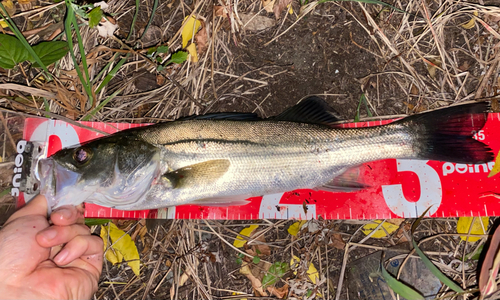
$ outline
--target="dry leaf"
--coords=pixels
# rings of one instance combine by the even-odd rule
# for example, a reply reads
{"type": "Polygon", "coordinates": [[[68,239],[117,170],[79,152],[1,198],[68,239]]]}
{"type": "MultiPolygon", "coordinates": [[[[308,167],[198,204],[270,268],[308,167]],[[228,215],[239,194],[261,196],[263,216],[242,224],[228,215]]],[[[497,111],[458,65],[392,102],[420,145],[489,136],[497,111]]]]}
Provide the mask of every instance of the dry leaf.
{"type": "MultiPolygon", "coordinates": [[[[399,225],[395,225],[390,223],[386,221],[382,225],[376,232],[371,235],[372,238],[382,238],[387,236],[387,234],[390,234],[396,231],[399,227],[399,225]]],[[[379,224],[383,222],[380,220],[373,220],[373,221],[363,226],[363,233],[366,235],[370,234],[375,228],[379,226],[379,224]]]]}
{"type": "Polygon", "coordinates": [[[240,13],[239,15],[242,22],[244,26],[244,29],[250,31],[261,31],[272,27],[276,25],[276,20],[274,19],[263,16],[251,14],[246,14],[240,13]]]}
{"type": "MultiPolygon", "coordinates": [[[[457,233],[461,233],[468,234],[470,229],[470,234],[485,234],[485,231],[487,231],[489,222],[489,217],[459,217],[457,224],[457,233]],[[471,222],[474,220],[474,223],[471,222]]],[[[482,238],[479,237],[474,237],[460,236],[461,239],[473,243],[482,238]]]]}
{"type": "Polygon", "coordinates": [[[266,11],[266,12],[271,13],[273,12],[274,5],[276,0],[261,0],[263,6],[266,11]]]}
{"type": "Polygon", "coordinates": [[[246,276],[251,282],[252,286],[256,293],[258,293],[258,296],[262,296],[266,297],[269,295],[263,290],[261,281],[254,276],[251,271],[248,264],[246,264],[240,268],[240,273],[246,276]]]}
{"type": "Polygon", "coordinates": [[[106,252],[106,258],[114,264],[119,263],[123,260],[126,260],[128,264],[131,268],[134,273],[138,276],[140,275],[140,259],[139,254],[137,248],[135,244],[132,240],[130,236],[123,231],[118,228],[114,223],[110,222],[109,227],[105,226],[101,226],[101,236],[104,242],[104,249],[106,250],[109,246],[108,241],[111,240],[112,247],[106,252]]]}
{"type": "Polygon", "coordinates": [[[278,2],[274,7],[273,9],[275,16],[276,19],[279,19],[281,13],[285,8],[289,7],[292,2],[292,0],[278,0],[278,2]]]}
{"type": "MultiPolygon", "coordinates": [[[[265,244],[252,244],[251,248],[246,250],[246,252],[252,256],[257,256],[261,257],[268,256],[272,253],[269,246],[265,244]]],[[[264,235],[261,235],[255,240],[264,243],[266,242],[264,235]]],[[[260,235],[258,234],[262,231],[254,231],[250,236],[251,240],[254,236],[260,235]]]]}
{"type": "Polygon", "coordinates": [[[288,233],[293,236],[297,236],[298,232],[300,232],[301,229],[303,225],[307,222],[306,220],[302,220],[294,223],[287,229],[288,233]]]}
{"type": "Polygon", "coordinates": [[[103,18],[97,27],[99,35],[100,36],[105,38],[110,37],[112,37],[118,26],[117,24],[113,24],[110,20],[108,20],[105,18],[103,18]]]}
{"type": "Polygon", "coordinates": [[[188,51],[189,55],[188,59],[192,62],[198,62],[198,57],[196,47],[197,46],[193,43],[192,43],[184,49],[186,49],[188,51]]]}
{"type": "Polygon", "coordinates": [[[190,16],[186,17],[184,22],[184,26],[181,33],[182,37],[182,47],[185,48],[188,44],[188,43],[198,31],[201,25],[201,24],[200,20],[198,20],[193,16],[191,16],[188,21],[187,18],[190,16]]]}
{"type": "Polygon", "coordinates": [[[208,39],[208,35],[206,27],[204,22],[202,22],[202,27],[195,36],[195,40],[199,54],[202,55],[204,54],[208,46],[208,42],[207,44],[208,39]]]}
{"type": "Polygon", "coordinates": [[[267,287],[267,290],[272,294],[277,297],[277,298],[282,299],[286,298],[287,294],[288,294],[289,286],[290,285],[286,284],[282,287],[280,288],[272,287],[274,286],[267,287]]]}
{"type": "Polygon", "coordinates": [[[250,226],[245,228],[241,230],[239,234],[234,241],[233,244],[235,247],[240,248],[244,246],[247,242],[247,240],[241,236],[244,236],[249,237],[253,231],[257,228],[258,228],[258,225],[250,225],[250,226]]]}
{"type": "Polygon", "coordinates": [[[337,233],[333,233],[335,234],[332,234],[331,243],[328,244],[328,246],[332,246],[340,250],[342,250],[344,249],[346,244],[342,238],[341,234],[337,233]]]}
{"type": "Polygon", "coordinates": [[[215,17],[216,16],[223,17],[227,17],[228,13],[224,6],[214,6],[215,17]]]}

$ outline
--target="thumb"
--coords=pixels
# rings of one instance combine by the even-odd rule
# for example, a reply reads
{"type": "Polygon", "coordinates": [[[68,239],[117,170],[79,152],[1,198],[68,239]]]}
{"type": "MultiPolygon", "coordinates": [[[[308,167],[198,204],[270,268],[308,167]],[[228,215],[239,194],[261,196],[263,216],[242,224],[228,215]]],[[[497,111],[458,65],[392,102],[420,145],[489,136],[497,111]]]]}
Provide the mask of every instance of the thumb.
{"type": "Polygon", "coordinates": [[[23,207],[17,211],[7,220],[6,224],[19,218],[26,216],[42,216],[47,218],[48,206],[47,201],[45,197],[41,195],[38,195],[29,202],[23,207]]]}

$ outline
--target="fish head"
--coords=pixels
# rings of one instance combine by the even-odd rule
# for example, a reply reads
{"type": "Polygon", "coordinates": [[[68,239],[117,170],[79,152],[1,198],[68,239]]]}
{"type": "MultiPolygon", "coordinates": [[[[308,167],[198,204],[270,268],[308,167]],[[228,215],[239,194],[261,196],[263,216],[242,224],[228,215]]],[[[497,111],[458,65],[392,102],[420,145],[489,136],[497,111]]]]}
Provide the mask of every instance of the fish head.
{"type": "Polygon", "coordinates": [[[118,207],[138,202],[147,192],[154,180],[160,174],[160,152],[158,148],[143,141],[124,137],[109,136],[111,137],[101,139],[72,148],[63,149],[46,159],[41,160],[39,164],[39,172],[41,192],[47,199],[52,210],[65,205],[77,205],[83,202],[93,203],[108,207],[118,207]]]}

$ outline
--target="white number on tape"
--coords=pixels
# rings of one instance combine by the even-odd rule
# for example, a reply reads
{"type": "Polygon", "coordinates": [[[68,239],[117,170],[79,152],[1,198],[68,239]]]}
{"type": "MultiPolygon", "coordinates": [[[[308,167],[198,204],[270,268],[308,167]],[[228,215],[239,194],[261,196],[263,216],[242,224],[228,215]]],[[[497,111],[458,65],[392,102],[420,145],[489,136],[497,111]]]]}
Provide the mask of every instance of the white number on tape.
{"type": "Polygon", "coordinates": [[[415,202],[410,202],[405,198],[401,184],[387,185],[382,185],[383,196],[388,206],[392,212],[401,217],[408,218],[412,218],[419,217],[427,208],[431,207],[427,215],[429,216],[435,213],[441,204],[442,198],[442,187],[440,178],[437,172],[426,163],[429,161],[409,160],[396,160],[398,172],[410,171],[416,174],[419,180],[420,190],[420,198],[415,202]]]}

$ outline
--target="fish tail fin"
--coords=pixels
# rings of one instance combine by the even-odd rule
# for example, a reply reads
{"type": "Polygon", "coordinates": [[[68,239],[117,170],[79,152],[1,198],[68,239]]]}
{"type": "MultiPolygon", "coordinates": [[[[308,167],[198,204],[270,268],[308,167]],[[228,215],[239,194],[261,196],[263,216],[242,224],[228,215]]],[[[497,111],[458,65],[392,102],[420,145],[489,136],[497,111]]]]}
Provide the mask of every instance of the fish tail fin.
{"type": "Polygon", "coordinates": [[[490,107],[488,101],[454,106],[425,113],[408,117],[397,122],[408,127],[417,136],[415,146],[419,158],[442,161],[446,161],[458,163],[471,163],[476,164],[489,162],[494,159],[494,155],[490,147],[483,143],[474,139],[474,135],[483,128],[487,120],[487,111],[490,107]]]}

